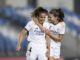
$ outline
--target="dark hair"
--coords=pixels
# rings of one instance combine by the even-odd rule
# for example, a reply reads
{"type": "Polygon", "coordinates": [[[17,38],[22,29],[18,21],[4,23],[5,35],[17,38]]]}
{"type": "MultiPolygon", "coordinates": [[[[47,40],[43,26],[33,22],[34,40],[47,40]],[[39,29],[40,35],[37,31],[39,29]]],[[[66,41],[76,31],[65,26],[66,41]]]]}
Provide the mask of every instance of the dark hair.
{"type": "Polygon", "coordinates": [[[33,11],[31,16],[34,17],[38,17],[41,13],[45,13],[48,14],[48,11],[45,9],[41,7],[36,8],[34,11],[33,11]]]}
{"type": "Polygon", "coordinates": [[[64,20],[64,13],[62,9],[60,8],[58,9],[53,9],[48,13],[55,15],[53,16],[58,17],[58,21],[61,22],[64,20]]]}

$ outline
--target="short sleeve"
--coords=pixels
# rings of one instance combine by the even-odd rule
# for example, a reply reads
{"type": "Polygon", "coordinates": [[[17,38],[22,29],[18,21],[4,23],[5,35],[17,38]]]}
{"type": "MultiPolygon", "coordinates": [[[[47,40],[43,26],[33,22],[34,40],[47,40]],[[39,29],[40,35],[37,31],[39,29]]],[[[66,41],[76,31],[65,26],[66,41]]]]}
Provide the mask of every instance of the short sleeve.
{"type": "Polygon", "coordinates": [[[30,21],[26,24],[25,28],[29,31],[31,28],[31,21],[30,21]]]}
{"type": "Polygon", "coordinates": [[[59,32],[60,34],[64,34],[65,32],[65,24],[63,23],[61,24],[60,25],[60,31],[59,32]]]}

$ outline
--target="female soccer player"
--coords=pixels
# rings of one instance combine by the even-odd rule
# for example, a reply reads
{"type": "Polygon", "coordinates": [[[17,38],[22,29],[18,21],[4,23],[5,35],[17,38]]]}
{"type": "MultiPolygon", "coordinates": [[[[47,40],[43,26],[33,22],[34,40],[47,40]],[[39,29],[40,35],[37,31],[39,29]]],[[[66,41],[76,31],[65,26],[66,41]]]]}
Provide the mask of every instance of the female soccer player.
{"type": "MultiPolygon", "coordinates": [[[[40,30],[39,26],[35,24],[33,20],[32,20],[29,22],[28,23],[22,31],[21,34],[20,33],[19,40],[18,40],[17,48],[16,49],[17,51],[20,51],[20,44],[21,44],[21,42],[24,36],[27,32],[29,32],[28,39],[27,40],[29,41],[28,49],[27,49],[27,53],[26,54],[27,55],[27,60],[36,60],[36,58],[38,58],[38,60],[47,60],[47,57],[46,57],[46,51],[47,51],[46,45],[48,47],[47,44],[49,45],[48,42],[49,41],[49,37],[45,34],[45,32],[43,32],[40,30]],[[46,37],[46,38],[45,37],[46,37]],[[46,40],[45,40],[46,39],[46,40]],[[47,44],[46,43],[47,43],[47,44]]],[[[40,7],[34,10],[32,14],[32,17],[34,17],[34,16],[37,17],[40,24],[43,25],[43,27],[48,28],[49,25],[47,25],[47,23],[45,23],[45,18],[47,16],[48,13],[47,10],[41,7],[40,7]]]]}
{"type": "Polygon", "coordinates": [[[58,60],[60,57],[60,52],[61,42],[63,38],[65,31],[65,24],[63,18],[64,20],[64,14],[61,8],[59,9],[53,9],[49,12],[48,17],[48,21],[50,22],[50,26],[49,29],[44,28],[40,23],[39,25],[37,18],[34,18],[35,23],[40,27],[42,31],[46,31],[46,34],[51,38],[50,43],[50,58],[49,56],[50,60],[58,60]]]}

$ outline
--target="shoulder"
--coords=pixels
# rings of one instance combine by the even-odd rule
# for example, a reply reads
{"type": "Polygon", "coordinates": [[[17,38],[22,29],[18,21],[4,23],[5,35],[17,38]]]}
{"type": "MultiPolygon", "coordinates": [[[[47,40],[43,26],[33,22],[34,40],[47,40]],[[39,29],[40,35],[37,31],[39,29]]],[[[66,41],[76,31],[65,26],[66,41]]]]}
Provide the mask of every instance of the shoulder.
{"type": "Polygon", "coordinates": [[[44,25],[50,25],[50,24],[47,20],[46,22],[45,20],[44,25]]]}
{"type": "Polygon", "coordinates": [[[60,22],[59,25],[60,27],[65,28],[65,23],[64,22],[60,22]]]}
{"type": "Polygon", "coordinates": [[[44,26],[49,26],[51,24],[47,21],[45,21],[43,25],[44,26]]]}
{"type": "Polygon", "coordinates": [[[48,21],[45,21],[43,25],[45,28],[49,29],[50,25],[48,21]]]}
{"type": "Polygon", "coordinates": [[[33,20],[31,20],[26,23],[28,24],[29,23],[33,23],[33,20]]]}
{"type": "Polygon", "coordinates": [[[35,25],[35,22],[32,20],[31,20],[26,24],[35,25]]]}
{"type": "Polygon", "coordinates": [[[28,22],[25,27],[28,31],[33,27],[34,23],[35,22],[31,20],[31,21],[28,22]]]}

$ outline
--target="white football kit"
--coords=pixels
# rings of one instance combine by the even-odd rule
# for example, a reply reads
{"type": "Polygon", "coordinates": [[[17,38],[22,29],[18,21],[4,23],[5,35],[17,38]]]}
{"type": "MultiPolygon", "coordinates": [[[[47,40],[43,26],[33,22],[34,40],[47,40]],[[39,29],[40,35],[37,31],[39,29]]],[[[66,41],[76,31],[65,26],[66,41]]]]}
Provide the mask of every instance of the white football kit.
{"type": "MultiPolygon", "coordinates": [[[[46,46],[45,34],[46,36],[45,32],[42,32],[39,27],[35,24],[33,20],[32,20],[29,22],[28,23],[25,27],[29,32],[28,39],[27,40],[31,43],[29,43],[26,55],[27,56],[27,60],[36,60],[37,57],[38,59],[39,60],[47,60],[46,54],[47,48],[46,49],[47,44],[46,46]]],[[[43,27],[48,28],[46,29],[50,28],[47,26],[49,26],[47,22],[44,22],[43,27]]]]}
{"type": "MultiPolygon", "coordinates": [[[[50,42],[51,40],[50,45],[50,56],[53,56],[55,58],[60,58],[60,50],[61,42],[58,42],[58,41],[51,38],[50,42]]],[[[61,22],[56,25],[52,25],[54,24],[50,23],[50,28],[49,28],[54,35],[59,36],[59,34],[64,34],[65,32],[65,23],[63,22],[61,22]]]]}

